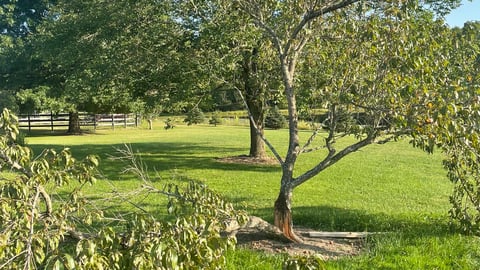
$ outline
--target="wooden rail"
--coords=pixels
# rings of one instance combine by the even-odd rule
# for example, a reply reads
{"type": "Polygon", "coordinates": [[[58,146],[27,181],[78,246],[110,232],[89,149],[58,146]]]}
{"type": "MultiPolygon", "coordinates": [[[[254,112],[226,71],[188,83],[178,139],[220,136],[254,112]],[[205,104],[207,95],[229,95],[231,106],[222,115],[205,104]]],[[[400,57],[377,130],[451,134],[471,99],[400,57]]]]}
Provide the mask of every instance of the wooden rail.
{"type": "MultiPolygon", "coordinates": [[[[78,113],[80,127],[92,127],[95,129],[102,126],[108,126],[113,129],[117,126],[121,126],[125,127],[129,126],[133,126],[137,127],[139,124],[139,115],[135,114],[98,114],[78,113]]],[[[26,128],[30,131],[34,128],[49,128],[53,131],[55,127],[69,127],[69,113],[44,113],[42,114],[22,114],[18,115],[19,119],[19,128],[26,128]]]]}

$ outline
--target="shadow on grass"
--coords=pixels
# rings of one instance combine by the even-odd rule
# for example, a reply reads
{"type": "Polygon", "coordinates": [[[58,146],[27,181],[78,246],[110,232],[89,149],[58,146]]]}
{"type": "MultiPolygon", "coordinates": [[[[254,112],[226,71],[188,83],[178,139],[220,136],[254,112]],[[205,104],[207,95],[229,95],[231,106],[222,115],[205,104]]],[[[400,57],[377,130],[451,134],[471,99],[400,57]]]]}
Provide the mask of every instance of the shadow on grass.
{"type": "MultiPolygon", "coordinates": [[[[135,143],[127,144],[133,149],[134,153],[138,153],[142,161],[147,167],[150,172],[160,171],[184,170],[213,169],[231,171],[248,171],[271,172],[278,171],[278,166],[272,165],[257,165],[241,164],[223,163],[216,160],[217,158],[229,156],[229,153],[237,153],[243,150],[242,148],[226,148],[219,145],[214,147],[193,143],[156,143],[135,143]],[[206,153],[206,155],[198,154],[200,153],[206,153]]],[[[110,179],[121,179],[126,177],[121,174],[122,169],[126,164],[120,161],[110,159],[111,156],[118,156],[116,149],[125,149],[125,145],[121,144],[107,145],[101,145],[86,144],[82,145],[74,145],[69,147],[76,158],[81,159],[90,154],[94,154],[100,156],[100,169],[103,174],[110,179]]],[[[44,145],[39,144],[30,146],[38,155],[44,148],[63,149],[64,145],[44,145]]]]}
{"type": "Polygon", "coordinates": [[[40,129],[32,129],[30,132],[28,129],[22,128],[19,130],[28,137],[34,137],[55,136],[72,136],[93,135],[102,135],[101,133],[97,133],[92,129],[93,130],[88,129],[84,130],[82,128],[81,134],[74,134],[68,133],[67,129],[62,130],[56,129],[52,130],[40,129]]]}

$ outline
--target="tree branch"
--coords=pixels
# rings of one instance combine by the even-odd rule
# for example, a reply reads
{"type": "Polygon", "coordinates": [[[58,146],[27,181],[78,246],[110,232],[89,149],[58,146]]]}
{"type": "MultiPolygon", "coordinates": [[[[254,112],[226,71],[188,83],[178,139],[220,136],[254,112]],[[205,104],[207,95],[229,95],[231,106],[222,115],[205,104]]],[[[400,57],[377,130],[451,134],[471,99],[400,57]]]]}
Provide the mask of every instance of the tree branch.
{"type": "Polygon", "coordinates": [[[30,221],[29,232],[26,249],[26,259],[25,257],[26,262],[24,268],[25,270],[32,269],[31,264],[34,259],[32,258],[33,256],[33,250],[32,245],[34,232],[35,220],[35,211],[37,207],[37,203],[40,196],[40,190],[39,186],[37,186],[35,196],[33,199],[31,206],[30,221]]]}
{"type": "Polygon", "coordinates": [[[364,147],[373,143],[376,136],[376,134],[371,134],[366,138],[360,141],[345,148],[341,151],[336,154],[329,153],[325,159],[315,166],[315,167],[296,178],[292,182],[293,188],[300,185],[316,175],[325,169],[334,164],[340,160],[347,155],[356,151],[364,147]]]}
{"type": "MultiPolygon", "coordinates": [[[[251,17],[254,23],[259,27],[265,30],[266,33],[270,36],[275,48],[277,49],[278,53],[282,54],[281,53],[282,44],[278,36],[272,28],[267,25],[264,21],[261,16],[260,16],[254,12],[252,7],[248,7],[240,1],[237,1],[238,5],[247,13],[247,15],[251,17]]],[[[259,9],[257,5],[254,9],[259,10],[259,9]]]]}
{"type": "Polygon", "coordinates": [[[20,172],[24,175],[30,178],[33,176],[32,172],[21,165],[16,161],[13,160],[6,154],[4,150],[1,150],[0,153],[0,160],[2,160],[10,167],[20,172]]]}
{"type": "Polygon", "coordinates": [[[297,26],[295,27],[290,36],[289,39],[284,48],[284,52],[289,51],[292,43],[298,36],[303,29],[304,29],[305,25],[315,19],[324,15],[335,11],[343,8],[360,1],[361,0],[343,0],[329,6],[314,10],[307,11],[297,26]]]}

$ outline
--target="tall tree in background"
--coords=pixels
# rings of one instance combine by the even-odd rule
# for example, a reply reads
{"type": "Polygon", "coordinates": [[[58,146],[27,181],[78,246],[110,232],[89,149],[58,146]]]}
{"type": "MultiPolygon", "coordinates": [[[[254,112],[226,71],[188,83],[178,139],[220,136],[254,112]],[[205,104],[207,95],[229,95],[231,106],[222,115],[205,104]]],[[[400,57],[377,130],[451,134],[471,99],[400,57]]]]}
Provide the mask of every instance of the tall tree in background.
{"type": "Polygon", "coordinates": [[[36,1],[21,0],[17,1],[1,1],[0,8],[0,91],[0,108],[10,108],[16,111],[19,109],[15,98],[16,94],[24,89],[32,89],[48,79],[46,72],[41,66],[40,63],[32,58],[33,50],[29,43],[29,39],[36,34],[38,25],[52,16],[50,10],[56,1],[52,0],[44,0],[36,1]]]}
{"type": "MultiPolygon", "coordinates": [[[[161,74],[169,61],[165,56],[174,53],[172,57],[176,57],[175,48],[165,48],[172,44],[166,39],[176,37],[174,32],[175,28],[168,15],[168,2],[164,1],[163,4],[150,4],[146,2],[130,3],[125,1],[105,3],[104,1],[61,1],[55,7],[55,12],[60,15],[56,19],[44,24],[36,41],[36,51],[43,64],[62,80],[61,87],[55,88],[50,94],[56,98],[64,100],[73,117],[79,109],[91,112],[129,112],[139,108],[134,107],[143,103],[142,96],[152,97],[161,95],[157,84],[166,74],[161,74]]],[[[69,132],[78,132],[73,124],[69,132]]]]}
{"type": "MultiPolygon", "coordinates": [[[[191,33],[185,32],[173,15],[173,1],[164,1],[160,2],[144,1],[133,2],[125,1],[108,2],[102,1],[58,1],[49,10],[49,14],[55,14],[36,27],[37,31],[29,40],[29,63],[38,63],[39,68],[30,73],[43,80],[26,80],[33,85],[29,86],[19,84],[17,80],[12,80],[17,88],[34,92],[47,90],[47,96],[56,101],[57,106],[56,110],[68,110],[74,120],[79,110],[97,113],[106,112],[128,112],[137,111],[147,114],[155,114],[162,110],[183,111],[189,102],[196,102],[199,94],[192,85],[195,81],[191,71],[196,69],[195,51],[191,50],[192,42],[191,33]]],[[[70,121],[69,132],[75,133],[79,132],[78,122],[70,121]]]]}
{"type": "Polygon", "coordinates": [[[263,158],[267,156],[263,139],[265,114],[268,102],[274,94],[280,91],[281,84],[279,84],[280,72],[271,62],[271,57],[274,52],[271,42],[263,33],[246,22],[249,18],[238,10],[229,9],[230,1],[189,1],[181,4],[178,9],[184,12],[179,14],[188,29],[194,29],[199,46],[200,56],[204,59],[198,74],[204,73],[203,78],[209,88],[218,90],[225,89],[233,89],[238,92],[249,111],[250,133],[250,144],[249,157],[263,158]]]}

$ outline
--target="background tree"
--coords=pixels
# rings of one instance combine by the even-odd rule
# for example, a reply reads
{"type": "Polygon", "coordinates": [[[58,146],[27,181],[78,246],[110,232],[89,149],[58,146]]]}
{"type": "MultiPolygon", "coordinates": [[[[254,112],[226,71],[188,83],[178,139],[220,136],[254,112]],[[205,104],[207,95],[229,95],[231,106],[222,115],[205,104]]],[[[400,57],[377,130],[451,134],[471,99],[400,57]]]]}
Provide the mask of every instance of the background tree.
{"type": "Polygon", "coordinates": [[[222,124],[222,119],[220,113],[221,112],[216,111],[214,112],[213,112],[209,120],[209,124],[212,125],[216,126],[222,124]]]}
{"type": "MultiPolygon", "coordinates": [[[[348,155],[370,144],[392,140],[403,134],[411,134],[411,127],[425,124],[424,112],[411,109],[423,105],[423,100],[443,82],[437,78],[436,68],[441,55],[434,54],[442,39],[441,34],[445,28],[442,23],[434,22],[431,16],[422,16],[425,2],[411,1],[388,1],[376,2],[347,0],[343,1],[246,1],[234,1],[232,8],[240,9],[250,16],[251,22],[269,38],[276,50],[278,67],[281,71],[285,97],[288,105],[289,138],[287,152],[283,158],[273,150],[282,167],[282,175],[279,195],[275,203],[275,224],[291,240],[300,241],[292,229],[291,201],[294,188],[302,184],[348,155]],[[317,60],[322,65],[325,83],[316,89],[318,105],[328,109],[328,131],[319,146],[311,147],[320,131],[315,131],[311,137],[301,141],[298,130],[298,109],[297,105],[298,85],[297,68],[306,59],[305,54],[314,43],[327,52],[317,60]],[[300,155],[321,148],[326,149],[316,166],[305,172],[294,172],[295,165],[300,155]],[[366,112],[366,122],[358,125],[342,125],[344,119],[357,112],[366,112]],[[339,138],[353,134],[357,141],[344,147],[337,144],[339,138]],[[332,37],[326,40],[318,39],[326,33],[332,37]]],[[[428,1],[435,10],[443,11],[458,4],[458,1],[428,1]]]]}
{"type": "MultiPolygon", "coordinates": [[[[66,110],[72,113],[70,119],[74,119],[78,110],[96,113],[127,112],[137,111],[151,116],[163,111],[181,112],[190,107],[191,101],[198,102],[198,95],[206,95],[195,90],[191,74],[196,62],[187,60],[196,59],[195,52],[190,49],[192,45],[192,33],[185,31],[173,15],[173,1],[164,1],[157,3],[146,1],[131,3],[124,1],[108,3],[101,1],[59,1],[49,7],[49,13],[56,16],[46,17],[41,25],[36,27],[36,33],[29,38],[29,48],[24,50],[30,53],[25,66],[19,61],[17,67],[24,70],[30,66],[39,67],[30,73],[42,79],[34,80],[27,78],[31,85],[20,84],[17,80],[10,80],[15,84],[17,89],[29,89],[34,92],[38,89],[49,89],[46,96],[57,101],[58,110],[66,110]]],[[[71,121],[70,132],[78,132],[79,126],[71,121]]],[[[21,74],[16,71],[12,71],[8,74],[21,74]]]]}
{"type": "Polygon", "coordinates": [[[48,76],[42,68],[38,61],[32,60],[33,50],[29,43],[29,38],[37,32],[37,28],[39,24],[51,17],[50,8],[54,5],[56,1],[29,1],[22,0],[18,1],[3,1],[0,7],[0,39],[0,93],[1,101],[0,108],[10,108],[16,111],[19,110],[15,95],[23,89],[31,89],[48,80],[48,76]]]}
{"type": "MultiPolygon", "coordinates": [[[[58,87],[52,88],[50,95],[66,102],[73,117],[79,109],[95,113],[118,112],[132,112],[143,94],[147,97],[146,101],[159,94],[148,84],[153,80],[149,71],[162,70],[160,50],[154,52],[150,51],[160,47],[147,44],[153,38],[142,40],[143,34],[154,36],[159,40],[163,38],[160,32],[153,33],[148,31],[164,30],[169,19],[158,15],[147,20],[145,16],[149,16],[148,12],[153,12],[151,8],[157,8],[156,13],[164,15],[168,3],[153,6],[149,9],[144,6],[145,2],[134,4],[125,2],[105,3],[101,1],[61,1],[54,8],[59,17],[42,25],[41,32],[36,38],[35,43],[38,59],[62,82],[58,87]],[[145,45],[139,43],[141,39],[145,45]]],[[[74,128],[71,132],[76,132],[73,125],[70,129],[74,128]]]]}
{"type": "Polygon", "coordinates": [[[215,91],[233,90],[233,94],[242,106],[245,102],[250,114],[250,143],[249,156],[263,159],[267,156],[263,139],[264,125],[268,102],[272,95],[280,90],[279,78],[280,74],[270,61],[273,52],[271,43],[265,35],[256,29],[245,23],[246,19],[245,15],[234,9],[227,9],[230,3],[226,1],[192,1],[183,3],[178,10],[186,11],[179,14],[185,22],[185,27],[192,29],[197,33],[198,47],[203,64],[198,72],[206,74],[200,78],[208,82],[207,86],[215,91]]]}
{"type": "Polygon", "coordinates": [[[283,116],[278,108],[279,107],[274,106],[269,110],[265,120],[265,126],[268,128],[278,129],[283,128],[286,126],[286,120],[284,116],[283,116]]]}

